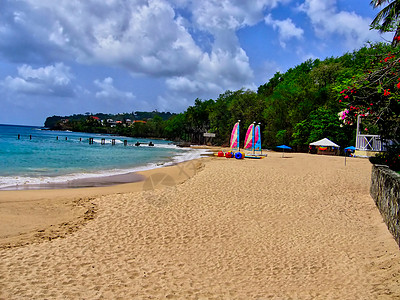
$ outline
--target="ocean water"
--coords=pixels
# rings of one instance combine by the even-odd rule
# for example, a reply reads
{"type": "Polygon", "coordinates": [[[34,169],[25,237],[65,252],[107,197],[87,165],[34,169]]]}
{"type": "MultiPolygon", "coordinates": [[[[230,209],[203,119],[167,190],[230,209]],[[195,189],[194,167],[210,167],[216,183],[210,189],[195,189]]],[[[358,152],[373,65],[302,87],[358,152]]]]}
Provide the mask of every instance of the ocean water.
{"type": "Polygon", "coordinates": [[[0,125],[0,189],[6,189],[10,187],[42,184],[49,183],[61,183],[76,179],[109,176],[155,168],[197,158],[204,154],[204,150],[196,150],[188,148],[179,148],[167,141],[138,138],[132,138],[99,134],[95,134],[59,131],[50,131],[37,127],[0,125]],[[103,137],[106,142],[105,146],[100,143],[103,137]],[[138,148],[134,144],[138,141],[142,143],[138,148]],[[89,138],[93,138],[94,143],[89,145],[89,138]],[[128,145],[124,146],[123,140],[127,140],[128,145]],[[154,147],[148,146],[149,142],[153,142],[154,147]],[[115,139],[115,145],[112,145],[112,139],[115,139]]]}

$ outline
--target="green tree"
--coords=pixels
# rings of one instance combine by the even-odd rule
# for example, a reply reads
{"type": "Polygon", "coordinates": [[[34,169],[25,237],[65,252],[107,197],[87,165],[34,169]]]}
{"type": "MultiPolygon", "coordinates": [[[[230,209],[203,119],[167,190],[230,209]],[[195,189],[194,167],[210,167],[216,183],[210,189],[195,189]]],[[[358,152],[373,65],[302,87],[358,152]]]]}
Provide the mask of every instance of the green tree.
{"type": "Polygon", "coordinates": [[[333,141],[343,147],[354,144],[355,135],[355,126],[344,126],[339,119],[335,110],[324,107],[319,107],[309,115],[307,119],[295,125],[293,136],[293,143],[292,145],[300,147],[304,149],[312,142],[314,142],[323,138],[327,138],[333,141]]]}
{"type": "Polygon", "coordinates": [[[199,99],[195,99],[195,105],[188,108],[184,114],[185,118],[186,132],[189,136],[190,141],[196,143],[202,143],[203,139],[203,134],[208,131],[210,127],[209,114],[214,104],[214,100],[203,101],[199,99]]]}
{"type": "Polygon", "coordinates": [[[183,113],[176,115],[171,118],[166,122],[165,129],[165,134],[167,138],[174,139],[183,140],[184,138],[186,124],[185,123],[185,117],[183,113]]]}
{"type": "Polygon", "coordinates": [[[257,92],[258,95],[267,97],[273,93],[275,87],[282,81],[283,81],[283,75],[279,72],[278,72],[274,74],[274,75],[269,81],[268,83],[259,86],[257,92]]]}
{"type": "Polygon", "coordinates": [[[370,119],[375,118],[375,123],[379,129],[379,133],[382,139],[387,140],[398,140],[400,132],[400,122],[399,117],[400,103],[400,74],[400,49],[396,48],[389,52],[386,52],[387,48],[382,48],[379,44],[371,46],[381,51],[365,58],[370,64],[368,69],[364,70],[364,73],[358,74],[351,79],[339,85],[340,93],[339,100],[347,109],[345,115],[344,122],[348,124],[356,123],[358,116],[369,116],[370,119]]]}
{"type": "Polygon", "coordinates": [[[339,102],[343,103],[345,108],[342,114],[344,124],[355,124],[358,117],[366,117],[377,126],[381,139],[388,144],[387,152],[383,157],[389,166],[395,169],[400,169],[400,162],[399,158],[400,152],[400,80],[400,47],[392,48],[390,52],[384,50],[388,49],[379,44],[372,46],[373,50],[379,50],[375,55],[365,57],[370,65],[362,74],[358,74],[350,81],[342,83],[340,93],[339,102]]]}
{"type": "MultiPolygon", "coordinates": [[[[264,107],[265,102],[258,94],[250,90],[240,90],[235,93],[235,95],[229,105],[228,110],[230,114],[231,118],[229,123],[231,124],[230,129],[231,130],[233,125],[238,121],[236,120],[241,120],[240,131],[240,136],[245,136],[248,126],[254,122],[263,122],[262,114],[264,107]]],[[[226,141],[229,142],[230,135],[226,141]]],[[[240,141],[244,143],[244,139],[240,139],[243,141],[240,141]]]]}
{"type": "Polygon", "coordinates": [[[233,125],[237,122],[231,114],[229,109],[233,100],[240,92],[234,92],[227,90],[217,98],[209,115],[210,125],[210,132],[217,134],[214,140],[217,144],[222,145],[228,146],[231,132],[233,125]]]}
{"type": "Polygon", "coordinates": [[[146,126],[147,132],[147,136],[152,137],[162,137],[164,133],[164,124],[163,120],[159,115],[155,115],[152,119],[147,122],[146,126]]]}
{"type": "MultiPolygon", "coordinates": [[[[278,79],[273,77],[271,85],[274,87],[270,95],[266,97],[263,113],[263,124],[265,124],[263,132],[264,144],[270,146],[275,146],[280,143],[282,135],[281,131],[285,130],[285,135],[289,140],[292,135],[295,124],[304,120],[313,109],[314,105],[318,102],[316,97],[318,94],[318,87],[311,75],[311,71],[318,62],[309,60],[289,70],[279,78],[279,82],[274,86],[278,79]]],[[[325,102],[326,100],[320,101],[325,102]]]]}

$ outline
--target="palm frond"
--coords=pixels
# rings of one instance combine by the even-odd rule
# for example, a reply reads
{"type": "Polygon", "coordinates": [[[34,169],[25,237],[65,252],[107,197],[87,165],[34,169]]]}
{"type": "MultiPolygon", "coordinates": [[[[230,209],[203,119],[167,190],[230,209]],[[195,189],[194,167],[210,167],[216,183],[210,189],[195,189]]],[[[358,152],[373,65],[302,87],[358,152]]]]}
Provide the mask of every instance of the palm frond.
{"type": "MultiPolygon", "coordinates": [[[[372,26],[376,26],[380,24],[383,20],[382,26],[379,31],[382,33],[383,32],[388,31],[390,27],[394,25],[398,20],[400,16],[400,0],[397,0],[390,3],[377,14],[375,18],[372,22],[371,24],[372,26]]],[[[370,4],[377,3],[380,5],[385,2],[388,2],[388,0],[373,0],[370,4]]]]}
{"type": "Polygon", "coordinates": [[[385,3],[385,2],[389,2],[392,0],[371,0],[370,5],[372,5],[375,9],[378,5],[379,6],[385,3]]]}
{"type": "Polygon", "coordinates": [[[373,6],[374,8],[383,4],[386,2],[389,2],[393,0],[371,0],[371,2],[369,4],[373,6]]]}

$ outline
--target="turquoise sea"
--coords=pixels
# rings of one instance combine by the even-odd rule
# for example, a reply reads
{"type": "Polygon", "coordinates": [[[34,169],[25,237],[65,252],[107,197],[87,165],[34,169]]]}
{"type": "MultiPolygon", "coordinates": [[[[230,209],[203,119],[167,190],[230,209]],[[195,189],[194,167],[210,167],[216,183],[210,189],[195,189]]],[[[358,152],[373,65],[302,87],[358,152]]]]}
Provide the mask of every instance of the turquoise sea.
{"type": "Polygon", "coordinates": [[[77,179],[115,175],[155,168],[197,158],[203,154],[205,150],[196,150],[177,147],[168,141],[95,134],[59,131],[51,131],[38,127],[6,125],[0,125],[0,189],[20,188],[24,186],[51,183],[62,183],[77,179]],[[94,143],[89,145],[89,138],[93,138],[94,143]],[[137,141],[141,142],[140,146],[134,146],[137,141]],[[104,137],[106,144],[100,144],[104,137]],[[151,141],[155,147],[148,146],[151,141]],[[115,145],[112,145],[112,139],[115,139],[115,145]],[[127,140],[127,146],[124,145],[124,140],[127,140]]]}

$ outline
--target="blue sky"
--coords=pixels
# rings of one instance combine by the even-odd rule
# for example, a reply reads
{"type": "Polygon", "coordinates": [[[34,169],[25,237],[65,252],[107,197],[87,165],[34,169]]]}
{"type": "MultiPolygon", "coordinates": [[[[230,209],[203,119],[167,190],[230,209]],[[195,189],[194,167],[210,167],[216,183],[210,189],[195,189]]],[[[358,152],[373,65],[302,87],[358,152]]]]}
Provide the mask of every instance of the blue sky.
{"type": "Polygon", "coordinates": [[[369,25],[377,12],[369,4],[369,0],[210,0],[195,1],[177,0],[39,0],[1,0],[0,8],[0,124],[43,125],[46,116],[86,113],[120,113],[140,110],[182,112],[197,99],[215,99],[226,90],[253,89],[266,82],[278,71],[284,72],[310,58],[322,59],[358,49],[368,41],[384,41],[391,38],[369,30],[369,25]]]}

